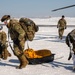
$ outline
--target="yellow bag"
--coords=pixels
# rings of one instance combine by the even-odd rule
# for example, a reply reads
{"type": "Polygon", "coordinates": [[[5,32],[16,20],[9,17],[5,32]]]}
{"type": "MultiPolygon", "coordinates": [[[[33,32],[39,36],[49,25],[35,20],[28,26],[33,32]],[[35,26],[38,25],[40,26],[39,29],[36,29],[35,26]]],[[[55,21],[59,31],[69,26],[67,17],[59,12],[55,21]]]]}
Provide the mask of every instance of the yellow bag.
{"type": "Polygon", "coordinates": [[[37,50],[37,51],[34,50],[30,48],[28,50],[27,48],[24,52],[25,56],[28,58],[42,58],[48,56],[50,56],[52,54],[50,50],[46,49],[37,50]]]}

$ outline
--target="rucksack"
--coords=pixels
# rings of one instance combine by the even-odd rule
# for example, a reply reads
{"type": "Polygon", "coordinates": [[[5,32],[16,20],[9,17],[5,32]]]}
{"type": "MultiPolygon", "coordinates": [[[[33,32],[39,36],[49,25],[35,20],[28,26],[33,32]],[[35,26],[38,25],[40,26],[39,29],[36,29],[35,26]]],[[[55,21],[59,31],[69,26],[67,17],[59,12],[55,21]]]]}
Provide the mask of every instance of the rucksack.
{"type": "Polygon", "coordinates": [[[26,18],[20,18],[20,20],[19,21],[26,34],[25,39],[26,37],[26,40],[32,41],[35,35],[35,31],[36,33],[39,29],[37,25],[30,19],[26,18]]]}

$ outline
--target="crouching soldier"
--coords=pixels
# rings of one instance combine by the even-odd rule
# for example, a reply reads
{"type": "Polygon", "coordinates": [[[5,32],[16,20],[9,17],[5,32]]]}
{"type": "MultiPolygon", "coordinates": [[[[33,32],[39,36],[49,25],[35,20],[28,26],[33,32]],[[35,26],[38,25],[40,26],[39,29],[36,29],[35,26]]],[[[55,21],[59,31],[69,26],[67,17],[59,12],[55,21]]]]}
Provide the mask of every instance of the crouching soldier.
{"type": "Polygon", "coordinates": [[[75,29],[73,30],[67,35],[66,39],[66,43],[68,46],[69,48],[70,46],[70,54],[69,59],[70,59],[72,55],[73,63],[73,69],[75,72],[75,29]],[[71,49],[71,45],[72,47],[72,52],[71,49]]]}
{"type": "Polygon", "coordinates": [[[25,67],[26,67],[26,66],[28,63],[28,61],[25,56],[23,52],[24,48],[25,42],[26,41],[24,37],[25,36],[25,32],[22,28],[18,21],[19,20],[13,19],[12,18],[11,20],[10,15],[4,15],[1,20],[3,22],[4,22],[8,29],[11,39],[12,41],[13,39],[13,48],[14,46],[13,52],[16,57],[17,55],[18,60],[19,58],[20,64],[17,68],[21,69],[25,67]]]}
{"type": "Polygon", "coordinates": [[[7,37],[5,32],[3,31],[1,31],[3,27],[1,25],[0,28],[0,58],[4,59],[5,61],[9,55],[10,57],[11,55],[8,51],[7,49],[8,45],[6,43],[7,37]]]}

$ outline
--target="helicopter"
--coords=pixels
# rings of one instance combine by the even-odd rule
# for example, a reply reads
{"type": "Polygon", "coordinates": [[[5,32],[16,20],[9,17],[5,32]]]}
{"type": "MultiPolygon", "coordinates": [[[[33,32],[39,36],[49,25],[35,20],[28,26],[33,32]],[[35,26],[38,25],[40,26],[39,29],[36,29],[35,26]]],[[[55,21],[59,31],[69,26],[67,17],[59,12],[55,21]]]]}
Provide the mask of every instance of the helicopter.
{"type": "Polygon", "coordinates": [[[52,12],[64,9],[68,8],[73,7],[75,6],[75,4],[73,5],[72,5],[60,8],[52,10],[52,12]]]}

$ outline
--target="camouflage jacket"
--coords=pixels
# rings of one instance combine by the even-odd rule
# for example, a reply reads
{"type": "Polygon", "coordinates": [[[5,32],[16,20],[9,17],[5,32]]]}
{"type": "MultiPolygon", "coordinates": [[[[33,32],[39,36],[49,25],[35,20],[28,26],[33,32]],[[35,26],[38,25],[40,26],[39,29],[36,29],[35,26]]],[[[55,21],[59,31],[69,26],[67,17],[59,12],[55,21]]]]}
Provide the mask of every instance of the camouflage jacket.
{"type": "Polygon", "coordinates": [[[0,43],[2,44],[6,44],[7,36],[5,32],[3,31],[1,32],[0,33],[0,43]]]}
{"type": "Polygon", "coordinates": [[[66,20],[64,19],[60,19],[58,22],[57,26],[58,28],[61,27],[65,28],[67,23],[66,24],[66,20]]]}
{"type": "Polygon", "coordinates": [[[9,23],[7,25],[10,35],[10,36],[12,40],[17,39],[20,41],[20,40],[24,39],[25,33],[25,32],[22,28],[18,21],[19,20],[11,19],[9,23]]]}

